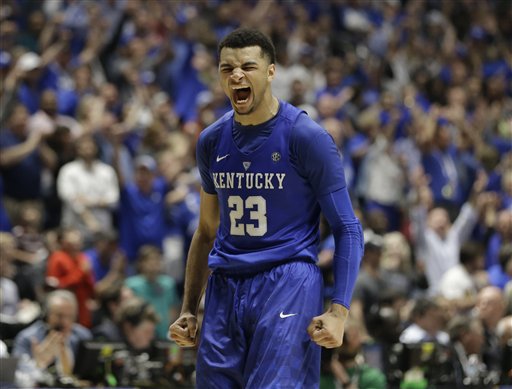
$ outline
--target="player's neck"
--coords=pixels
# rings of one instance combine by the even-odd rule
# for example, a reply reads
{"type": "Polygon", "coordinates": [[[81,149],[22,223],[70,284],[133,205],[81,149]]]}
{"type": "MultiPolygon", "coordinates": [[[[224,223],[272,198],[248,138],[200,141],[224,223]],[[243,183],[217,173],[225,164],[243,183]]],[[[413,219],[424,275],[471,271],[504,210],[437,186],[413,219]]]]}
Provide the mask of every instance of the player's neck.
{"type": "Polygon", "coordinates": [[[278,113],[279,109],[279,100],[275,96],[271,95],[268,99],[263,100],[255,111],[248,115],[240,115],[235,112],[235,121],[239,123],[244,126],[257,125],[261,124],[271,119],[278,113]]]}

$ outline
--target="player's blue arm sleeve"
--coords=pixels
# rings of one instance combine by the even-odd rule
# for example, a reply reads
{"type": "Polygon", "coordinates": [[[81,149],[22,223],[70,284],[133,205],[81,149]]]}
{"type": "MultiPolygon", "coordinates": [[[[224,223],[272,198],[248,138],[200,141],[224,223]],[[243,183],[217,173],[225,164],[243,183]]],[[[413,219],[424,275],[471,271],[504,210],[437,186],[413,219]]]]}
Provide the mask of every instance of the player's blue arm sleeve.
{"type": "Polygon", "coordinates": [[[324,215],[330,225],[335,242],[335,249],[333,263],[333,269],[335,284],[334,296],[332,302],[337,303],[349,308],[355,283],[359,272],[360,264],[364,249],[364,241],[362,227],[353,210],[347,188],[345,187],[322,196],[318,200],[324,215]]]}

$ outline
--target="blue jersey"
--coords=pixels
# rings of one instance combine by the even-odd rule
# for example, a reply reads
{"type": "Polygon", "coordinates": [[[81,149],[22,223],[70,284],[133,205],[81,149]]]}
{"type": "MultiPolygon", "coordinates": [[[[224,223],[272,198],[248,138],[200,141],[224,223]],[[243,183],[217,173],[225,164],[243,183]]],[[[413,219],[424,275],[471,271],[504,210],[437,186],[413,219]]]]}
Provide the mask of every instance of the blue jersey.
{"type": "Polygon", "coordinates": [[[320,209],[317,200],[318,196],[345,186],[342,164],[335,145],[327,133],[302,111],[285,102],[280,102],[279,113],[261,127],[272,127],[267,138],[249,152],[242,151],[233,136],[234,120],[233,111],[229,112],[202,132],[198,145],[198,163],[202,178],[203,188],[207,193],[218,195],[220,210],[220,224],[214,246],[209,256],[209,267],[213,269],[249,270],[272,264],[279,264],[296,260],[316,261],[319,235],[318,228],[320,209]]]}

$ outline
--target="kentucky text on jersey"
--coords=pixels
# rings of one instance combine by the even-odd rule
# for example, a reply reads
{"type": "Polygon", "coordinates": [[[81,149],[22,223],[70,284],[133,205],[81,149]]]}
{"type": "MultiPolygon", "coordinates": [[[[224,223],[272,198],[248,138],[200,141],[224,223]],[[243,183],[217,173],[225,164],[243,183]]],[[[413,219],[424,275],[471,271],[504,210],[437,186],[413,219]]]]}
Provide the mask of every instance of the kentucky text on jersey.
{"type": "Polygon", "coordinates": [[[216,173],[212,173],[215,188],[220,189],[284,189],[283,185],[286,173],[266,173],[224,172],[218,172],[216,173]]]}

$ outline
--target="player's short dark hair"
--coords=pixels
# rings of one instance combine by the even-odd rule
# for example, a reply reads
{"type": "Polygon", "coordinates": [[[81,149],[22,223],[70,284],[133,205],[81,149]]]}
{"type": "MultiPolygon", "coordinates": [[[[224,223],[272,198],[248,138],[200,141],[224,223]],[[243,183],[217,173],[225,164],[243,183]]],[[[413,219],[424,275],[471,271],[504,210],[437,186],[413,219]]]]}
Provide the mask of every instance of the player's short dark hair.
{"type": "Polygon", "coordinates": [[[258,30],[246,28],[239,28],[230,33],[219,43],[218,50],[219,57],[222,49],[226,47],[229,48],[242,48],[254,46],[261,47],[262,55],[268,58],[270,63],[273,64],[276,62],[276,57],[275,48],[270,38],[258,30]]]}

